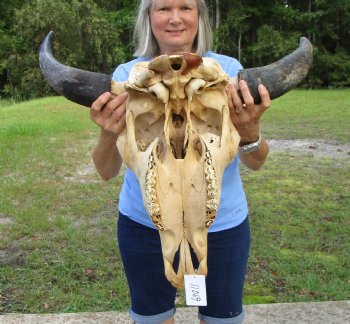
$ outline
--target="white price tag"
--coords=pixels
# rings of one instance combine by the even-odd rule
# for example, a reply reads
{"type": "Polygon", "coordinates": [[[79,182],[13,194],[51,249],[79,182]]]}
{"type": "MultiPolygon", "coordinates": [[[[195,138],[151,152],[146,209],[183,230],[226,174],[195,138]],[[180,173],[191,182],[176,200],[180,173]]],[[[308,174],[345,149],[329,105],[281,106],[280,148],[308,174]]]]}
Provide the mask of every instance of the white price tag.
{"type": "Polygon", "coordinates": [[[185,283],[186,303],[189,306],[207,306],[206,286],[205,281],[205,276],[203,275],[185,275],[184,278],[185,283]]]}

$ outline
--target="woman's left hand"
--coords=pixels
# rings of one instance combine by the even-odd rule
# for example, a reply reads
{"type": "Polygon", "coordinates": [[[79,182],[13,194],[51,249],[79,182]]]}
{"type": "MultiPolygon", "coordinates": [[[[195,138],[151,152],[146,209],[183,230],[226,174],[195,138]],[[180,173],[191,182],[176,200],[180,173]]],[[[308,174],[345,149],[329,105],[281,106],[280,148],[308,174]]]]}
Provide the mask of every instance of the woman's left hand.
{"type": "Polygon", "coordinates": [[[238,132],[241,137],[241,144],[251,143],[257,141],[259,137],[260,127],[260,119],[263,114],[271,105],[271,100],[267,90],[261,83],[258,89],[261,99],[261,104],[255,105],[253,98],[250,93],[247,83],[242,80],[239,83],[240,95],[239,93],[233,84],[229,84],[227,93],[228,95],[228,102],[231,119],[238,132]]]}
{"type": "MultiPolygon", "coordinates": [[[[229,85],[227,91],[231,119],[241,138],[240,141],[240,146],[258,141],[260,133],[260,119],[264,112],[268,109],[271,104],[271,100],[268,91],[263,85],[259,85],[258,89],[261,99],[261,104],[255,105],[253,98],[250,93],[247,83],[244,81],[240,81],[239,86],[240,94],[232,84],[229,85]]],[[[268,144],[265,139],[261,139],[259,150],[244,155],[240,149],[238,149],[238,153],[241,161],[244,165],[253,170],[257,170],[261,168],[267,157],[269,150],[268,144]]]]}

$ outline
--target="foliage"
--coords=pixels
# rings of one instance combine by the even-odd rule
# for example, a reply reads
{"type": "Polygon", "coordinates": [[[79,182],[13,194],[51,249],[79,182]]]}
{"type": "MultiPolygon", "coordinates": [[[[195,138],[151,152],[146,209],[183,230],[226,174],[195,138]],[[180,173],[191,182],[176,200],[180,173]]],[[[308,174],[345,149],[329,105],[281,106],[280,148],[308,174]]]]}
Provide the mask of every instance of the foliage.
{"type": "MultiPolygon", "coordinates": [[[[54,51],[57,58],[64,63],[87,70],[112,73],[117,65],[132,58],[133,48],[132,38],[135,15],[139,1],[135,0],[128,1],[122,0],[109,1],[95,0],[59,0],[55,1],[41,0],[31,0],[27,1],[9,0],[0,3],[0,95],[18,100],[47,95],[53,92],[44,80],[38,68],[37,49],[48,31],[54,30],[54,51]]],[[[348,87],[350,83],[350,0],[335,0],[331,2],[324,0],[263,0],[258,2],[251,0],[207,0],[215,30],[214,51],[238,58],[245,67],[250,67],[268,64],[286,55],[297,47],[299,37],[306,36],[312,41],[315,50],[313,67],[304,85],[308,87],[348,87]]]]}
{"type": "Polygon", "coordinates": [[[120,45],[118,29],[114,23],[115,15],[105,12],[91,0],[82,1],[76,0],[70,1],[60,0],[53,2],[45,0],[32,0],[21,7],[15,14],[16,23],[11,30],[13,34],[17,36],[14,44],[12,54],[6,59],[7,83],[4,89],[5,95],[21,99],[27,99],[31,97],[47,95],[50,91],[38,68],[38,58],[37,53],[40,43],[50,30],[54,31],[55,39],[53,45],[55,56],[65,64],[93,71],[109,72],[121,61],[117,61],[120,45]]]}

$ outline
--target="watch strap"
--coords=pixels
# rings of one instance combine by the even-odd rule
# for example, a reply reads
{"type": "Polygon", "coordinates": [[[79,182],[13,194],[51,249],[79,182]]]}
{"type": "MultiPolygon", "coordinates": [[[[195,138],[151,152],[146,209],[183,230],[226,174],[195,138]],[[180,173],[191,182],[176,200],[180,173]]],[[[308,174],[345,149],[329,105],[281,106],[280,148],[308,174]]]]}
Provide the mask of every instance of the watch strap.
{"type": "Polygon", "coordinates": [[[261,133],[259,133],[259,137],[257,141],[252,143],[247,144],[239,147],[241,153],[246,154],[251,153],[260,149],[262,138],[261,133]]]}

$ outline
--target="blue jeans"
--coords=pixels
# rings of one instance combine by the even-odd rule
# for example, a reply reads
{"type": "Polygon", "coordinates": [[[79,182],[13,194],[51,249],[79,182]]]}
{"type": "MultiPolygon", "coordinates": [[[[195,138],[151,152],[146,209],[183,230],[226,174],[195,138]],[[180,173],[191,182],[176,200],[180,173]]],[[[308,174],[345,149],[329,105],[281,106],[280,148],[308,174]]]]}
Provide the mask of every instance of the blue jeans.
{"type": "MultiPolygon", "coordinates": [[[[135,222],[120,213],[118,224],[118,242],[129,286],[131,298],[131,317],[138,323],[157,324],[173,316],[175,312],[175,303],[176,289],[165,279],[161,246],[158,231],[135,222]]],[[[199,318],[204,320],[208,323],[241,323],[238,319],[243,319],[242,301],[243,287],[250,245],[250,233],[248,216],[241,224],[231,229],[208,234],[208,274],[206,279],[207,299],[207,306],[199,308],[199,318]]],[[[174,261],[174,269],[178,264],[178,255],[174,261]]],[[[196,268],[196,258],[193,253],[192,257],[196,268]]]]}

